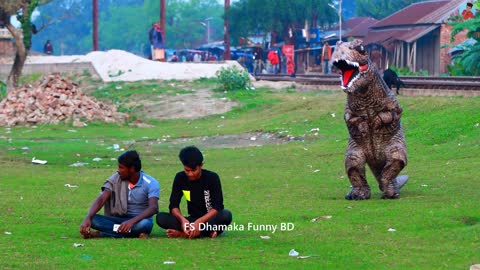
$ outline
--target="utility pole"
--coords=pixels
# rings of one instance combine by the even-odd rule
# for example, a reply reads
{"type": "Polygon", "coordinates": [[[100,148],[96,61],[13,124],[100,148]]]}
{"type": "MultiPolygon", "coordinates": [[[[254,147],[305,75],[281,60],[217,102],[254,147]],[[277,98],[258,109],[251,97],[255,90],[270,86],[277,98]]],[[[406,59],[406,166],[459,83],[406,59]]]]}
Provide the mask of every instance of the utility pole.
{"type": "Polygon", "coordinates": [[[339,12],[338,10],[339,16],[339,40],[342,41],[342,0],[339,0],[339,12]]]}
{"type": "Polygon", "coordinates": [[[92,28],[93,36],[93,51],[98,51],[98,0],[93,0],[93,30],[92,28]]]}
{"type": "Polygon", "coordinates": [[[166,0],[160,0],[160,25],[163,32],[163,44],[166,44],[166,27],[165,29],[166,23],[166,0]]]}
{"type": "Polygon", "coordinates": [[[224,21],[224,54],[223,59],[226,60],[231,60],[230,45],[229,25],[229,16],[230,0],[225,0],[224,5],[225,14],[224,21]]]}

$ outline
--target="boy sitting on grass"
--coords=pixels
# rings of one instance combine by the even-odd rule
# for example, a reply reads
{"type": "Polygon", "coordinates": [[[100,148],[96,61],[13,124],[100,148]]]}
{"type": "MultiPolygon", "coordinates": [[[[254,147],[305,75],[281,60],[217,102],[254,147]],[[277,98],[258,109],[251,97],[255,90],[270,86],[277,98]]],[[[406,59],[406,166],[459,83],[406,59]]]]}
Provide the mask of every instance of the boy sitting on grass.
{"type": "Polygon", "coordinates": [[[177,238],[181,237],[191,239],[199,237],[208,237],[215,238],[232,222],[232,215],[230,211],[224,208],[222,190],[219,176],[214,172],[208,170],[202,169],[203,163],[203,155],[197,147],[193,146],[189,146],[182,149],[179,154],[179,158],[183,165],[183,171],[177,173],[174,179],[169,205],[170,213],[162,212],[157,214],[156,221],[160,227],[166,229],[166,233],[169,238],[177,238]],[[181,212],[179,205],[183,195],[187,201],[188,216],[184,217],[181,212]]]}

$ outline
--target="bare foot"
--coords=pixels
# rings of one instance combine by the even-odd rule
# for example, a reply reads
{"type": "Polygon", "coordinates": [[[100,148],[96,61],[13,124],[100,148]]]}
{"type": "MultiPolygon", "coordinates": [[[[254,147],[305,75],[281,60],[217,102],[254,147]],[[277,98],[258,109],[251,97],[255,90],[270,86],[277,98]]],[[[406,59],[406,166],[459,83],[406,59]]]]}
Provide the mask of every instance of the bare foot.
{"type": "Polygon", "coordinates": [[[92,231],[86,234],[83,234],[83,238],[86,239],[93,238],[97,238],[101,237],[100,232],[96,231],[92,231]]]}
{"type": "Polygon", "coordinates": [[[149,236],[149,234],[145,233],[140,233],[138,237],[141,239],[147,239],[149,236]]]}
{"type": "Polygon", "coordinates": [[[212,238],[216,238],[218,235],[216,231],[214,231],[210,233],[209,237],[212,238]]]}
{"type": "Polygon", "coordinates": [[[167,229],[166,231],[167,237],[172,238],[188,238],[188,235],[185,233],[181,231],[179,231],[172,229],[167,229]]]}

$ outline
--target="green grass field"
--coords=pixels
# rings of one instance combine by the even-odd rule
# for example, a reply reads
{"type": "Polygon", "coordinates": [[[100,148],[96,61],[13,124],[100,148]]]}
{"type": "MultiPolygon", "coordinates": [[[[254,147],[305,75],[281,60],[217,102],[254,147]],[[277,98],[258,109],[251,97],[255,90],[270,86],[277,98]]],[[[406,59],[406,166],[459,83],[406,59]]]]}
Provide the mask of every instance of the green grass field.
{"type": "MultiPolygon", "coordinates": [[[[243,105],[223,115],[215,115],[195,120],[161,120],[145,119],[154,129],[92,123],[81,129],[68,125],[4,128],[0,129],[0,159],[3,165],[0,176],[0,269],[316,269],[469,269],[470,265],[480,263],[480,217],[478,196],[480,191],[480,99],[457,97],[398,97],[404,110],[402,121],[406,134],[409,163],[402,173],[410,177],[398,200],[382,200],[376,183],[369,172],[368,179],[372,189],[372,198],[367,201],[348,201],[343,198],[351,186],[344,170],[343,157],[348,136],[343,117],[345,94],[337,92],[297,92],[291,89],[282,91],[259,89],[253,91],[226,93],[228,97],[241,101],[243,105]],[[167,211],[172,180],[176,172],[182,169],[177,157],[179,149],[190,143],[186,141],[168,142],[173,139],[226,134],[239,134],[248,132],[266,132],[296,139],[287,143],[266,145],[259,147],[227,148],[201,147],[205,155],[205,168],[218,172],[222,181],[225,207],[232,211],[237,228],[216,239],[167,239],[164,230],[155,225],[150,239],[82,239],[78,228],[105,179],[116,170],[116,157],[122,152],[116,152],[112,146],[118,144],[125,149],[137,149],[141,155],[145,172],[156,177],[161,185],[160,211],[167,211]],[[248,225],[278,226],[276,231],[258,230],[248,225]],[[293,248],[302,256],[312,256],[302,260],[288,255],[293,248]],[[46,165],[31,164],[32,157],[49,161],[46,165]],[[282,223],[295,227],[291,230],[281,230],[282,223]],[[80,167],[69,166],[77,162],[89,163],[80,167]],[[65,184],[78,185],[70,189],[65,184]],[[163,265],[172,260],[174,265],[163,265]],[[97,156],[103,160],[93,161],[97,156]]],[[[139,88],[156,86],[150,81],[144,85],[124,86],[121,94],[107,94],[112,85],[93,93],[98,98],[114,100],[121,105],[139,88]]],[[[200,81],[194,85],[214,87],[210,82],[200,81]]],[[[140,118],[142,113],[129,110],[133,114],[140,118]]],[[[141,90],[141,94],[148,98],[148,91],[141,90]]],[[[188,91],[177,89],[179,93],[188,91]]]]}

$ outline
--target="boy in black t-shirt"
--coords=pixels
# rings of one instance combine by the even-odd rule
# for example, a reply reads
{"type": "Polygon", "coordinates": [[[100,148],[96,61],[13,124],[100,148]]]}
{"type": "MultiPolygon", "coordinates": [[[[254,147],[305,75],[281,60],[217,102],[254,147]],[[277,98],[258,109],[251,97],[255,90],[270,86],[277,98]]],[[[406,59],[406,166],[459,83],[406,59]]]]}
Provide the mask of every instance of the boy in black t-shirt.
{"type": "Polygon", "coordinates": [[[177,173],[173,183],[169,208],[171,213],[162,212],[157,214],[156,221],[160,227],[166,229],[166,233],[168,237],[173,238],[182,237],[191,239],[206,236],[214,238],[220,234],[232,222],[232,215],[230,211],[224,208],[222,190],[219,176],[214,172],[208,170],[202,169],[203,163],[203,155],[197,147],[193,146],[189,146],[182,149],[179,154],[179,158],[184,167],[183,171],[177,173]],[[179,205],[182,197],[186,198],[189,217],[183,217],[179,205]]]}

